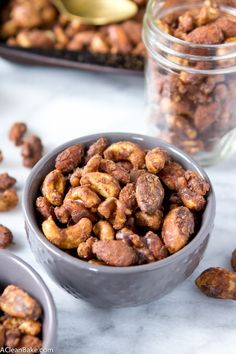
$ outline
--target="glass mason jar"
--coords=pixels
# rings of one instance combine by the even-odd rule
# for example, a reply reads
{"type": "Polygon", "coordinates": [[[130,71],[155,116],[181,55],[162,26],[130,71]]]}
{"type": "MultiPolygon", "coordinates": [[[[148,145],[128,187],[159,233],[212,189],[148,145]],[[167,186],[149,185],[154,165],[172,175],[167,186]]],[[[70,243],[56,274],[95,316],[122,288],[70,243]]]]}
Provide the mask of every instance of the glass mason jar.
{"type": "MultiPolygon", "coordinates": [[[[150,0],[148,4],[144,20],[143,39],[148,52],[146,71],[146,78],[149,122],[151,126],[151,133],[177,146],[194,157],[203,165],[208,165],[217,162],[230,154],[236,147],[236,37],[225,44],[212,45],[204,44],[196,44],[179,39],[163,31],[157,23],[162,18],[167,15],[201,7],[204,1],[184,0],[172,0],[168,1],[150,0]]],[[[236,9],[227,4],[223,6],[221,1],[221,11],[236,18],[236,9]]]]}

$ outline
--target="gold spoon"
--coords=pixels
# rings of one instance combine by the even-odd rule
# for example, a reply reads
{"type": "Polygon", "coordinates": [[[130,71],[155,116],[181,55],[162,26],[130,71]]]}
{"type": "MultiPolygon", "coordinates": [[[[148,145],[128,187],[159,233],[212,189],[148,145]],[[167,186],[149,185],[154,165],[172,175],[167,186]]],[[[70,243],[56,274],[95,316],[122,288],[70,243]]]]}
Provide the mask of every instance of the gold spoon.
{"type": "Polygon", "coordinates": [[[51,0],[57,8],[60,13],[65,15],[71,19],[77,19],[80,23],[84,24],[97,25],[105,25],[111,23],[119,22],[128,19],[132,17],[137,13],[138,9],[137,5],[133,1],[129,0],[51,0]]]}

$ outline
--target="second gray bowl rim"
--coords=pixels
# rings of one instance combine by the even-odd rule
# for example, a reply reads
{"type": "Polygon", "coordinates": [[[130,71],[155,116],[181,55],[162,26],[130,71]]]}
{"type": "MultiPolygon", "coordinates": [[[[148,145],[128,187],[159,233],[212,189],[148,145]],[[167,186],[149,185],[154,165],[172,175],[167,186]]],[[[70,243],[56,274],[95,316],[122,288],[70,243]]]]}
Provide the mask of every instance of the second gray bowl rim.
{"type": "Polygon", "coordinates": [[[46,337],[43,341],[43,347],[46,349],[50,348],[51,342],[51,340],[55,340],[55,344],[56,343],[57,331],[57,315],[56,306],[54,300],[50,291],[47,285],[43,279],[37,271],[29,264],[21,258],[17,256],[11,252],[5,249],[4,250],[0,250],[0,256],[5,258],[6,259],[8,258],[18,265],[19,265],[25,269],[25,271],[29,273],[36,283],[38,283],[43,290],[43,292],[45,296],[47,307],[47,313],[49,320],[49,327],[54,330],[48,338],[46,333],[45,335],[46,337]]]}
{"type": "Polygon", "coordinates": [[[182,257],[185,252],[194,248],[195,244],[208,234],[212,230],[209,230],[209,224],[212,228],[215,217],[216,205],[215,193],[211,182],[205,170],[192,158],[184,152],[175,146],[168,143],[158,138],[146,135],[133,133],[113,132],[104,132],[78,137],[60,145],[44,156],[33,168],[26,181],[23,193],[22,204],[25,219],[30,228],[31,228],[43,247],[46,247],[48,251],[53,253],[60,258],[74,266],[96,272],[108,273],[112,273],[116,274],[121,273],[133,273],[154,270],[165,266],[170,263],[173,263],[177,258],[182,257]],[[83,144],[91,140],[95,141],[102,137],[106,137],[109,141],[109,137],[115,139],[117,136],[117,141],[124,140],[129,140],[139,142],[150,140],[154,142],[155,140],[157,146],[177,154],[180,158],[191,164],[207,181],[210,185],[210,191],[206,208],[204,212],[205,218],[198,232],[192,240],[183,248],[179,251],[160,261],[142,265],[125,267],[113,267],[98,265],[93,265],[87,262],[71,256],[48,241],[40,229],[34,216],[34,212],[29,208],[28,197],[28,193],[33,180],[48,160],[71,145],[80,143],[83,144]]]}

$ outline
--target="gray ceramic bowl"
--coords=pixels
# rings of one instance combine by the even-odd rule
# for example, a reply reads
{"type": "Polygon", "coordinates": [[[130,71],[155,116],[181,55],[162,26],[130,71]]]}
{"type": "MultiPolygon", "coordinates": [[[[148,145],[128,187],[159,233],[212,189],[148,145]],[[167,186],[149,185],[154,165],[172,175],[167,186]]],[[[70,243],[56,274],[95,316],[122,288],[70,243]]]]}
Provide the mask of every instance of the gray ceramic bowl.
{"type": "Polygon", "coordinates": [[[103,133],[82,137],[69,142],[57,148],[41,160],[33,169],[25,185],[23,203],[27,233],[31,248],[37,259],[46,269],[48,274],[60,285],[71,294],[101,307],[114,307],[135,306],[147,303],[160,298],[172,290],[179,284],[189,277],[199,263],[204,254],[213,225],[215,213],[215,198],[212,186],[208,198],[208,202],[203,216],[201,228],[193,240],[184,248],[175,254],[161,261],[144,265],[122,268],[92,265],[71,256],[56,247],[46,239],[37,223],[35,212],[35,200],[41,184],[46,174],[53,169],[56,155],[69,146],[76,143],[81,143],[89,145],[101,137],[107,137],[111,143],[122,140],[128,140],[138,143],[144,148],[153,148],[158,146],[166,149],[173,158],[187,168],[198,172],[210,183],[209,178],[201,167],[187,155],[175,147],[155,138],[141,135],[126,133],[103,133]]]}
{"type": "Polygon", "coordinates": [[[52,349],[56,350],[57,332],[57,321],[56,310],[54,302],[52,297],[46,285],[42,279],[33,268],[19,258],[7,251],[1,249],[0,254],[0,267],[1,271],[0,278],[0,294],[6,286],[12,284],[17,286],[21,288],[38,300],[41,305],[43,309],[43,348],[46,349],[52,348],[52,349]]]}

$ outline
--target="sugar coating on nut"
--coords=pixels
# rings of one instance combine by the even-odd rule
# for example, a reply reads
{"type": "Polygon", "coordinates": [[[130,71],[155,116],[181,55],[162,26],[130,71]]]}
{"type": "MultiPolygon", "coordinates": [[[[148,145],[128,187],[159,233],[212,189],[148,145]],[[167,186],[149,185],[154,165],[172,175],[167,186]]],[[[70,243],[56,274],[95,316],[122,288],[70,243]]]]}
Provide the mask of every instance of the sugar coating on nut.
{"type": "Polygon", "coordinates": [[[195,282],[197,287],[206,295],[210,297],[221,299],[236,300],[236,273],[232,272],[220,267],[214,268],[209,268],[202,272],[196,280],[195,282]]]}
{"type": "Polygon", "coordinates": [[[3,311],[7,314],[14,317],[18,317],[24,319],[38,320],[42,313],[41,307],[40,307],[39,303],[23,290],[13,285],[9,285],[9,286],[5,288],[0,298],[0,306],[3,311]]]}
{"type": "Polygon", "coordinates": [[[192,213],[185,207],[181,206],[171,210],[166,216],[164,220],[162,231],[162,237],[166,246],[170,253],[175,253],[186,245],[188,241],[190,236],[194,233],[194,218],[192,213]]]}
{"type": "Polygon", "coordinates": [[[52,171],[46,176],[46,177],[43,183],[42,188],[42,193],[45,198],[53,205],[55,206],[59,206],[62,204],[63,200],[66,182],[65,178],[62,173],[58,170],[57,169],[52,171]]]}
{"type": "Polygon", "coordinates": [[[96,172],[92,172],[86,174],[82,177],[80,182],[82,186],[87,186],[105,198],[113,197],[117,197],[120,191],[120,187],[119,184],[116,179],[112,176],[106,173],[96,172]]]}
{"type": "Polygon", "coordinates": [[[80,144],[76,144],[78,145],[73,145],[69,147],[58,155],[56,160],[55,167],[63,173],[66,173],[71,171],[74,170],[81,161],[83,157],[84,153],[84,147],[80,144]]]}
{"type": "Polygon", "coordinates": [[[137,207],[137,203],[135,191],[136,191],[135,186],[133,183],[128,183],[120,192],[119,196],[119,200],[123,202],[130,214],[134,211],[135,211],[137,207]]]}
{"type": "Polygon", "coordinates": [[[41,196],[36,199],[36,208],[38,212],[39,212],[43,219],[48,219],[49,216],[53,216],[54,214],[54,208],[52,204],[48,201],[46,197],[41,196]]]}
{"type": "Polygon", "coordinates": [[[50,217],[42,223],[42,227],[44,234],[49,241],[60,248],[65,249],[70,249],[77,248],[80,243],[87,240],[91,234],[92,230],[92,224],[90,220],[86,218],[82,218],[79,222],[74,225],[61,229],[58,227],[52,217],[50,217]]]}
{"type": "Polygon", "coordinates": [[[136,197],[137,203],[140,209],[144,212],[150,214],[152,214],[161,207],[164,197],[164,190],[162,185],[158,177],[152,174],[148,173],[141,175],[138,179],[136,185],[136,197]]]}
{"type": "Polygon", "coordinates": [[[99,241],[94,243],[92,249],[93,253],[98,257],[98,259],[103,261],[107,264],[111,266],[124,267],[129,266],[135,263],[137,255],[136,254],[132,247],[129,246],[123,242],[118,240],[106,240],[104,241],[99,241]]]}
{"type": "Polygon", "coordinates": [[[132,142],[126,141],[122,141],[120,142],[114,143],[107,148],[104,152],[104,155],[106,159],[114,160],[115,161],[128,160],[132,164],[134,169],[138,169],[143,167],[145,162],[145,152],[136,144],[132,142]]]}
{"type": "Polygon", "coordinates": [[[152,173],[157,173],[164,168],[166,162],[169,158],[167,152],[159,148],[155,148],[155,149],[150,150],[147,154],[145,158],[146,166],[149,172],[152,173]]]}
{"type": "Polygon", "coordinates": [[[154,231],[158,230],[161,228],[163,221],[163,211],[161,210],[156,210],[153,214],[149,214],[141,211],[136,212],[135,215],[135,219],[138,227],[145,228],[154,231]]]}
{"type": "Polygon", "coordinates": [[[108,140],[105,138],[99,138],[98,140],[91,145],[89,147],[86,153],[85,157],[85,161],[88,161],[92,157],[97,154],[100,155],[102,155],[105,149],[107,148],[108,144],[108,140]]]}

